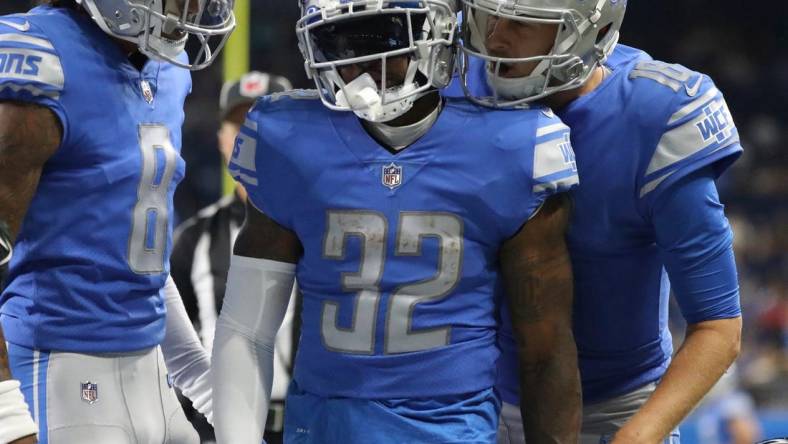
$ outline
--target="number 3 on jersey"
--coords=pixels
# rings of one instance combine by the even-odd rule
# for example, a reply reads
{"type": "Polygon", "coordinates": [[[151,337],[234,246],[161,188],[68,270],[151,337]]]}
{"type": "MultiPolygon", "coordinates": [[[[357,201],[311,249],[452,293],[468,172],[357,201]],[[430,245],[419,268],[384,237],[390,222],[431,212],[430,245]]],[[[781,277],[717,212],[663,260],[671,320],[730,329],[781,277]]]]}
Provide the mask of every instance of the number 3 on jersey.
{"type": "Polygon", "coordinates": [[[142,157],[142,169],[137,202],[133,210],[131,235],[129,240],[128,261],[130,267],[136,274],[156,274],[164,271],[164,254],[167,242],[167,233],[169,221],[168,203],[169,190],[177,165],[177,154],[171,142],[169,130],[164,125],[139,125],[140,146],[142,157]]]}
{"type": "MultiPolygon", "coordinates": [[[[448,345],[450,336],[450,327],[414,330],[412,324],[414,309],[417,304],[441,299],[449,294],[457,284],[460,275],[463,247],[463,223],[459,217],[446,213],[402,212],[397,229],[395,256],[419,256],[423,237],[433,237],[438,239],[440,253],[435,276],[427,280],[405,284],[393,291],[386,306],[384,354],[415,352],[448,345]]],[[[332,301],[323,302],[321,333],[325,347],[336,352],[359,354],[373,354],[375,349],[375,336],[381,293],[379,287],[385,262],[388,226],[386,217],[379,213],[364,211],[328,211],[328,227],[323,246],[324,257],[337,260],[344,260],[346,239],[351,236],[359,237],[362,243],[361,264],[357,273],[345,273],[342,277],[342,289],[347,292],[356,292],[351,328],[337,327],[339,303],[332,301]]]]}

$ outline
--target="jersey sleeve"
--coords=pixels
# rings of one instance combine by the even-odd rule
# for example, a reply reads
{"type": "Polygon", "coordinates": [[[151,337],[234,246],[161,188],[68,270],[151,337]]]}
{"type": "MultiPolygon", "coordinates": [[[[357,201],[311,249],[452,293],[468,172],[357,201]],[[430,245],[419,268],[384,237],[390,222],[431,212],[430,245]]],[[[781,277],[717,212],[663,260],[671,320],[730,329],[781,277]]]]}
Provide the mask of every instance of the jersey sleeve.
{"type": "MultiPolygon", "coordinates": [[[[638,189],[641,204],[647,208],[673,184],[692,173],[708,167],[718,176],[723,172],[738,158],[742,151],[738,132],[724,98],[711,79],[702,74],[688,71],[688,78],[684,83],[673,85],[675,95],[668,110],[670,114],[667,118],[661,117],[662,122],[656,122],[651,129],[661,134],[654,150],[646,156],[647,164],[643,173],[639,178],[638,189]]],[[[672,91],[663,85],[658,85],[665,91],[672,91]]]]}
{"type": "MultiPolygon", "coordinates": [[[[548,109],[527,111],[537,115],[536,124],[531,126],[530,141],[527,149],[517,150],[518,158],[508,162],[506,168],[516,170],[512,175],[519,174],[521,179],[514,188],[515,194],[508,193],[504,203],[513,213],[509,213],[508,221],[503,228],[506,236],[514,235],[525,222],[532,218],[550,196],[567,191],[578,185],[579,181],[574,154],[570,137],[570,129],[548,109]],[[513,205],[513,202],[522,201],[523,198],[528,199],[521,205],[513,205]]],[[[519,133],[519,138],[510,130],[504,130],[505,143],[513,145],[523,144],[523,133],[519,133]]],[[[522,115],[522,111],[507,111],[522,115]]]]}
{"type": "Polygon", "coordinates": [[[542,201],[551,195],[567,191],[579,184],[579,180],[575,158],[570,136],[570,129],[559,118],[549,111],[540,112],[538,123],[533,157],[532,180],[532,191],[535,196],[542,201]]]}
{"type": "Polygon", "coordinates": [[[293,225],[291,214],[293,205],[289,191],[298,190],[296,164],[289,158],[285,140],[278,136],[276,119],[287,118],[286,113],[279,109],[268,95],[258,100],[249,112],[236,140],[229,166],[229,172],[247,191],[249,200],[256,208],[282,226],[291,230],[293,225]]]}
{"type": "Polygon", "coordinates": [[[732,245],[733,235],[718,195],[714,181],[715,173],[711,166],[685,177],[674,186],[670,193],[663,194],[654,205],[654,212],[651,218],[662,260],[668,273],[673,291],[682,313],[687,322],[694,323],[718,319],[734,318],[741,315],[738,278],[732,245]]]}
{"type": "Polygon", "coordinates": [[[47,107],[57,115],[64,129],[64,137],[68,128],[65,110],[60,100],[65,84],[65,76],[59,55],[50,39],[27,20],[23,14],[19,16],[7,16],[0,18],[0,100],[31,103],[47,107]]]}

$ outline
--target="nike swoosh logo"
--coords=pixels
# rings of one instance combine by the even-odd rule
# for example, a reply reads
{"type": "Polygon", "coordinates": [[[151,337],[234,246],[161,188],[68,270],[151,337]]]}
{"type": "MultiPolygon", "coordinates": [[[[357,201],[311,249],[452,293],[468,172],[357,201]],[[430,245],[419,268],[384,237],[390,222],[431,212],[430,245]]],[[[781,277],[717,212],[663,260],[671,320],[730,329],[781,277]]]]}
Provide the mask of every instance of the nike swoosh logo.
{"type": "Polygon", "coordinates": [[[0,24],[2,24],[23,32],[25,32],[29,31],[30,27],[29,21],[25,21],[22,25],[13,22],[3,21],[5,20],[0,20],[0,24]]]}
{"type": "Polygon", "coordinates": [[[688,84],[684,84],[685,89],[688,96],[693,97],[697,94],[700,88],[703,79],[703,75],[698,75],[698,78],[693,86],[688,86],[688,84]]]}

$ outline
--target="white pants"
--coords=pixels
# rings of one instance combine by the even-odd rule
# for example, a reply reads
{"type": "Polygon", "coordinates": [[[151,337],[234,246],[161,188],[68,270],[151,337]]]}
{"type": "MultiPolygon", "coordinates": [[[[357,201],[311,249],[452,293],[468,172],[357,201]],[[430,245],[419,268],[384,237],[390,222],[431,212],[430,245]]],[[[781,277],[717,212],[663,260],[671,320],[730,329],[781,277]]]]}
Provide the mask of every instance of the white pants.
{"type": "Polygon", "coordinates": [[[9,358],[14,377],[21,380],[23,392],[39,429],[39,444],[76,444],[89,443],[112,444],[198,444],[200,438],[185,417],[174,391],[169,384],[164,360],[158,348],[135,353],[90,355],[73,353],[33,350],[9,344],[9,358]]]}
{"type": "MultiPolygon", "coordinates": [[[[579,444],[605,444],[611,441],[613,436],[638,410],[648,399],[656,388],[656,384],[652,383],[632,392],[597,404],[585,405],[583,409],[583,424],[579,444]]],[[[503,403],[498,432],[498,444],[525,444],[525,437],[521,414],[518,406],[503,403]]],[[[679,444],[679,436],[678,431],[674,431],[671,436],[665,439],[664,444],[679,444]]]]}

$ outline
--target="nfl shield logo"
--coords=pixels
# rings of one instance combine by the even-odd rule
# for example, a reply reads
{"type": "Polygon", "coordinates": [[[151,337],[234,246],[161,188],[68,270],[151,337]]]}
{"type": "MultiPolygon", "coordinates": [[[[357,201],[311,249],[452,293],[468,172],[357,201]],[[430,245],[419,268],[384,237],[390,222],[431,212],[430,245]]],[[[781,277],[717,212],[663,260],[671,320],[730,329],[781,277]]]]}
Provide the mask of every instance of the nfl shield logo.
{"type": "Polygon", "coordinates": [[[392,163],[382,168],[382,184],[390,189],[393,189],[401,185],[402,181],[402,167],[395,165],[392,161],[392,163]]]}
{"type": "Polygon", "coordinates": [[[152,104],[154,97],[152,89],[150,83],[146,80],[140,80],[140,86],[142,93],[143,97],[148,104],[152,104]]]}
{"type": "Polygon", "coordinates": [[[98,401],[97,384],[89,382],[81,383],[81,399],[89,404],[93,404],[98,401]]]}

